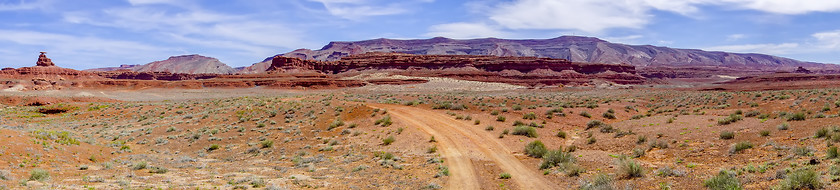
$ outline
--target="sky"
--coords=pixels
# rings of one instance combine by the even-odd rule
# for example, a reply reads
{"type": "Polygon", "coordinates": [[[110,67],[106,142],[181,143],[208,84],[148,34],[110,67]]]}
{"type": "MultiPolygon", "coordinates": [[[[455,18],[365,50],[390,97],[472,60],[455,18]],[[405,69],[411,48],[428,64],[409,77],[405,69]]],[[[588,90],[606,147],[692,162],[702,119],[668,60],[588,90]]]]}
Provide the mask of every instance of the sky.
{"type": "Polygon", "coordinates": [[[233,67],[248,66],[271,56],[301,48],[319,49],[331,41],[355,41],[382,38],[405,39],[422,39],[440,36],[457,39],[485,38],[489,37],[513,39],[546,39],[566,35],[591,36],[618,43],[748,53],[761,53],[808,61],[827,63],[840,63],[840,1],[836,0],[279,0],[4,0],[0,0],[0,67],[19,67],[34,66],[40,51],[44,51],[58,66],[77,69],[117,66],[124,64],[143,64],[177,55],[198,54],[217,58],[233,67]]]}

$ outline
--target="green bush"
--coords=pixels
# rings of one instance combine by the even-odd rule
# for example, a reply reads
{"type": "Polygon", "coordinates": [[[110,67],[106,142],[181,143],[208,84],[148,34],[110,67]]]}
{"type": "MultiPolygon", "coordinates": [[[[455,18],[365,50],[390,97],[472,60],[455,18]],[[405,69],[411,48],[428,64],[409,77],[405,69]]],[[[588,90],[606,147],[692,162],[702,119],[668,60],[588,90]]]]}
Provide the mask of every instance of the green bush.
{"type": "Polygon", "coordinates": [[[615,113],[605,112],[602,116],[607,119],[616,119],[616,116],[613,114],[615,113]]]}
{"type": "Polygon", "coordinates": [[[536,128],[528,126],[521,125],[515,127],[512,134],[515,135],[520,135],[532,138],[534,138],[538,137],[538,135],[536,131],[536,128]]]}
{"type": "Polygon", "coordinates": [[[132,167],[132,169],[137,170],[139,170],[146,169],[148,166],[147,162],[143,161],[135,163],[132,167]]]}
{"type": "Polygon", "coordinates": [[[220,147],[221,146],[217,144],[213,144],[211,145],[206,149],[209,151],[218,150],[220,147]]]}
{"type": "Polygon", "coordinates": [[[536,114],[533,112],[532,112],[525,114],[523,117],[523,119],[530,120],[536,119],[536,114]]]}
{"type": "Polygon", "coordinates": [[[703,185],[708,188],[712,190],[739,190],[743,189],[739,181],[736,177],[734,172],[726,171],[727,170],[722,170],[715,176],[711,178],[704,181],[703,185]]]}
{"type": "Polygon", "coordinates": [[[588,122],[587,122],[586,126],[587,126],[585,130],[589,130],[589,129],[597,127],[601,127],[608,124],[606,124],[599,120],[592,120],[588,122]]]}
{"type": "Polygon", "coordinates": [[[728,131],[722,131],[719,136],[721,137],[719,138],[725,140],[732,139],[733,139],[735,135],[734,132],[728,131]]]}
{"type": "Polygon", "coordinates": [[[591,118],[592,117],[590,113],[589,115],[589,113],[584,111],[585,112],[581,112],[580,115],[581,116],[588,118],[591,118]]]}
{"type": "Polygon", "coordinates": [[[525,152],[528,156],[536,158],[542,158],[547,151],[548,151],[545,146],[541,141],[537,140],[535,140],[525,146],[525,152]]]}
{"type": "Polygon", "coordinates": [[[596,175],[590,180],[588,180],[583,183],[580,188],[582,190],[610,190],[615,189],[614,185],[613,184],[613,179],[609,176],[605,174],[601,173],[600,173],[596,175]]]}
{"type": "Polygon", "coordinates": [[[274,142],[271,140],[265,140],[260,142],[261,148],[271,148],[273,146],[274,142]]]}
{"type": "Polygon", "coordinates": [[[766,137],[770,135],[770,131],[768,130],[763,130],[759,132],[759,135],[763,137],[766,137]]]}
{"type": "Polygon", "coordinates": [[[799,113],[790,114],[792,115],[787,115],[787,120],[790,121],[804,121],[806,118],[805,113],[801,112],[797,112],[799,113]]]}
{"type": "Polygon", "coordinates": [[[557,137],[565,139],[567,136],[566,132],[562,131],[559,131],[556,135],[557,137]]]}
{"type": "Polygon", "coordinates": [[[168,169],[164,167],[160,167],[152,166],[154,167],[150,167],[149,172],[149,173],[160,174],[164,174],[168,172],[168,169]]]}
{"type": "Polygon", "coordinates": [[[336,119],[335,121],[330,124],[327,130],[328,130],[328,131],[338,127],[344,126],[346,124],[340,119],[336,119]]]}
{"type": "Polygon", "coordinates": [[[391,125],[392,123],[390,115],[388,115],[383,118],[375,121],[374,125],[381,125],[382,127],[386,127],[391,125]]]}
{"type": "Polygon", "coordinates": [[[775,190],[788,190],[811,189],[822,189],[823,185],[817,172],[811,169],[799,169],[790,174],[788,174],[786,178],[773,188],[775,190]]]}
{"type": "Polygon", "coordinates": [[[511,178],[511,174],[507,173],[502,173],[499,175],[499,179],[509,179],[511,178]]]}
{"type": "Polygon", "coordinates": [[[820,138],[827,137],[829,133],[829,130],[827,128],[823,127],[823,128],[818,129],[815,134],[816,139],[817,138],[820,138]]]}
{"type": "Polygon", "coordinates": [[[382,140],[383,141],[383,145],[388,145],[392,144],[396,140],[394,136],[388,136],[388,137],[382,140]]]}
{"type": "Polygon", "coordinates": [[[507,121],[505,120],[507,119],[503,116],[497,116],[497,117],[496,121],[503,122],[507,121]]]}
{"type": "Polygon", "coordinates": [[[558,149],[558,150],[551,151],[547,151],[542,157],[543,161],[540,165],[540,169],[546,169],[557,166],[560,164],[562,164],[574,162],[574,157],[572,154],[558,149]]]}
{"type": "Polygon", "coordinates": [[[747,141],[743,141],[735,144],[730,148],[730,154],[735,154],[744,150],[749,149],[753,147],[753,145],[751,142],[747,141]]]}
{"type": "Polygon", "coordinates": [[[32,181],[44,181],[49,179],[50,177],[50,176],[49,172],[43,169],[34,169],[30,171],[30,175],[29,180],[32,181]]]}
{"type": "Polygon", "coordinates": [[[485,126],[485,130],[488,131],[493,131],[494,129],[494,127],[489,125],[486,127],[485,126]]]}
{"type": "Polygon", "coordinates": [[[593,137],[591,137],[587,139],[587,144],[593,144],[597,142],[597,140],[593,137]]]}
{"type": "Polygon", "coordinates": [[[778,131],[779,130],[788,130],[789,128],[789,124],[787,123],[783,123],[777,126],[778,131]]]}
{"type": "Polygon", "coordinates": [[[832,146],[827,149],[827,158],[831,159],[836,158],[839,156],[840,156],[840,152],[836,146],[832,146]]]}
{"type": "Polygon", "coordinates": [[[630,179],[638,177],[643,177],[644,175],[644,168],[634,160],[627,158],[623,158],[619,160],[618,167],[619,171],[618,172],[623,178],[630,179]]]}
{"type": "Polygon", "coordinates": [[[727,117],[719,120],[718,119],[718,124],[721,125],[727,125],[738,121],[742,119],[742,116],[737,114],[732,114],[727,117]]]}

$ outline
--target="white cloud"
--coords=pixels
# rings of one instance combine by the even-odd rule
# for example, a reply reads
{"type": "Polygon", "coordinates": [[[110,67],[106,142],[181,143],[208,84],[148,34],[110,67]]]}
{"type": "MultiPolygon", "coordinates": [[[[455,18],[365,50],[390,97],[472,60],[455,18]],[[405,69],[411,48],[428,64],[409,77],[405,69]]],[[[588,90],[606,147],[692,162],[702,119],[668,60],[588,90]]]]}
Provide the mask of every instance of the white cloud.
{"type": "Polygon", "coordinates": [[[207,11],[196,7],[168,11],[140,4],[140,6],[127,7],[107,9],[97,13],[85,12],[70,12],[64,14],[64,20],[71,23],[86,24],[128,30],[160,37],[169,41],[175,41],[218,49],[225,49],[234,50],[236,54],[258,57],[276,54],[279,47],[293,49],[310,46],[309,42],[304,41],[304,31],[299,31],[287,26],[280,22],[271,21],[266,18],[247,15],[232,15],[207,11]]]}
{"type": "Polygon", "coordinates": [[[430,32],[426,34],[426,36],[437,37],[443,37],[463,39],[470,38],[499,37],[498,38],[509,36],[509,34],[499,30],[500,29],[485,24],[477,23],[451,23],[447,24],[435,25],[430,28],[430,32]]]}
{"type": "MultiPolygon", "coordinates": [[[[480,21],[500,28],[515,30],[574,30],[592,34],[599,34],[608,29],[619,28],[627,28],[634,29],[643,28],[653,20],[652,11],[657,10],[670,12],[693,17],[703,13],[702,8],[712,6],[732,10],[751,10],[780,15],[804,14],[814,12],[835,12],[840,11],[840,1],[833,0],[704,0],[550,0],[513,0],[513,1],[497,3],[479,2],[467,3],[467,7],[475,14],[483,14],[488,19],[480,21]]],[[[360,0],[337,0],[355,2],[360,0]]],[[[334,0],[319,0],[323,1],[336,1],[334,0]]]]}
{"type": "Polygon", "coordinates": [[[835,31],[821,32],[813,34],[812,37],[814,37],[817,41],[819,47],[826,49],[832,49],[836,50],[840,49],[840,29],[835,31]]]}
{"type": "Polygon", "coordinates": [[[47,0],[46,0],[24,1],[22,0],[17,3],[0,3],[0,11],[15,11],[28,10],[39,9],[43,8],[51,3],[51,1],[47,0]]]}
{"type": "Polygon", "coordinates": [[[745,9],[749,9],[778,14],[803,14],[813,12],[831,12],[840,11],[840,1],[834,0],[718,0],[726,3],[735,5],[745,9]]]}
{"type": "Polygon", "coordinates": [[[726,38],[727,41],[736,41],[742,39],[746,37],[746,35],[742,34],[730,34],[732,35],[728,35],[726,38]]]}
{"type": "Polygon", "coordinates": [[[406,13],[410,11],[411,6],[417,3],[427,3],[435,1],[433,0],[417,0],[399,1],[393,2],[395,1],[373,0],[309,0],[309,1],[321,3],[331,15],[350,20],[360,20],[369,17],[376,16],[393,15],[406,13]]]}
{"type": "MultiPolygon", "coordinates": [[[[39,51],[47,51],[56,56],[63,57],[63,59],[55,59],[57,64],[62,67],[89,68],[100,66],[116,65],[122,63],[110,63],[109,58],[117,57],[131,59],[142,59],[145,54],[173,51],[169,48],[154,46],[148,44],[122,40],[117,40],[88,36],[80,36],[24,30],[0,30],[0,44],[5,43],[10,43],[17,44],[15,51],[19,54],[14,57],[19,57],[28,53],[36,53],[39,51]]],[[[20,63],[20,59],[13,63],[17,66],[32,66],[25,62],[20,63]]]]}
{"type": "Polygon", "coordinates": [[[505,28],[516,29],[574,29],[587,32],[596,33],[608,28],[640,28],[648,23],[648,19],[651,17],[647,12],[647,8],[631,1],[597,0],[518,0],[513,2],[500,4],[491,14],[489,18],[505,28]]]}

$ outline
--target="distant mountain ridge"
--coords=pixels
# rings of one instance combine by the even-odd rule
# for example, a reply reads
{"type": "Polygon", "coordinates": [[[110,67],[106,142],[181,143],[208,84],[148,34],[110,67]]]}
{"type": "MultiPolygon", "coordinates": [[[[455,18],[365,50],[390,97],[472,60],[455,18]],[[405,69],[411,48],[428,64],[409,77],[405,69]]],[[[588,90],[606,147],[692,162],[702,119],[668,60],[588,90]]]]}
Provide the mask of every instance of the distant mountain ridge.
{"type": "Polygon", "coordinates": [[[122,65],[119,67],[114,67],[91,69],[88,71],[104,71],[129,70],[139,72],[164,72],[190,74],[230,74],[234,73],[238,70],[233,68],[215,58],[194,54],[188,55],[172,56],[165,60],[157,61],[142,65],[122,65]]]}
{"type": "MultiPolygon", "coordinates": [[[[675,67],[718,66],[722,67],[767,70],[794,69],[801,66],[812,68],[828,66],[825,64],[801,61],[769,55],[750,53],[735,53],[689,49],[679,49],[647,45],[629,45],[610,42],[592,37],[570,36],[562,36],[557,38],[545,39],[512,40],[493,38],[458,40],[441,37],[426,39],[409,40],[379,39],[351,42],[332,42],[318,50],[300,49],[280,55],[310,60],[329,61],[338,60],[349,55],[355,55],[370,52],[392,52],[425,55],[481,55],[542,57],[566,59],[575,62],[583,62],[617,64],[628,64],[640,67],[675,67]]],[[[270,65],[270,61],[264,61],[243,69],[241,73],[250,73],[264,71],[270,65]]]]}

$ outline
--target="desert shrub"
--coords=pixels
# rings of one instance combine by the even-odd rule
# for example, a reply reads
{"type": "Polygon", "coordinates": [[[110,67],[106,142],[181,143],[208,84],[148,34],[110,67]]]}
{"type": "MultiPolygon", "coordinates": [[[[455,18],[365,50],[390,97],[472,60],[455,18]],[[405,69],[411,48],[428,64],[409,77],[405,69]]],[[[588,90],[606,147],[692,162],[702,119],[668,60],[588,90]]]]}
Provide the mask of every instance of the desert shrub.
{"type": "Polygon", "coordinates": [[[534,138],[538,137],[538,135],[536,129],[536,128],[528,126],[521,125],[515,127],[512,134],[515,135],[520,135],[532,138],[534,138]]]}
{"type": "Polygon", "coordinates": [[[500,115],[498,114],[501,113],[497,110],[493,110],[493,112],[492,110],[490,114],[494,116],[500,115]]]}
{"type": "Polygon", "coordinates": [[[563,108],[553,108],[555,109],[551,109],[546,112],[546,115],[554,115],[556,113],[563,113],[564,109],[563,111],[563,108]]]}
{"type": "Polygon", "coordinates": [[[274,142],[271,140],[263,140],[265,141],[261,141],[260,144],[261,148],[271,148],[273,146],[274,142]]]}
{"type": "Polygon", "coordinates": [[[779,130],[788,130],[789,128],[789,124],[787,123],[783,123],[777,126],[778,131],[779,130]]]}
{"type": "Polygon", "coordinates": [[[599,127],[603,127],[601,126],[607,125],[607,124],[599,120],[592,120],[588,122],[587,121],[586,127],[587,125],[586,130],[588,130],[592,128],[599,127]]]}
{"type": "Polygon", "coordinates": [[[640,144],[638,145],[645,143],[647,141],[647,137],[645,136],[638,136],[637,139],[636,144],[640,144]]]}
{"type": "Polygon", "coordinates": [[[561,164],[574,162],[574,157],[572,154],[558,149],[558,150],[551,151],[547,151],[542,157],[543,161],[540,165],[540,169],[546,169],[557,166],[557,165],[561,164]]]}
{"type": "Polygon", "coordinates": [[[589,112],[584,111],[579,114],[579,115],[587,118],[591,118],[592,117],[591,114],[587,113],[589,112]]]}
{"type": "Polygon", "coordinates": [[[766,137],[770,135],[770,131],[768,130],[763,130],[759,132],[759,135],[763,137],[766,137]]]}
{"type": "Polygon", "coordinates": [[[811,154],[813,150],[810,148],[802,146],[798,146],[793,149],[794,154],[798,155],[799,156],[807,156],[811,155],[811,154]]]}
{"type": "Polygon", "coordinates": [[[149,173],[160,174],[164,174],[168,172],[168,169],[164,167],[161,167],[153,166],[149,168],[149,173]]]}
{"type": "Polygon", "coordinates": [[[485,126],[485,130],[488,131],[493,131],[494,129],[494,127],[489,125],[486,127],[485,126]]]}
{"type": "Polygon", "coordinates": [[[525,146],[525,152],[528,156],[536,158],[542,158],[547,151],[548,151],[545,146],[541,141],[537,140],[535,140],[525,146]]]}
{"type": "Polygon", "coordinates": [[[589,144],[593,144],[597,142],[596,138],[592,137],[591,137],[587,139],[586,143],[589,144]]]}
{"type": "Polygon", "coordinates": [[[829,132],[830,131],[826,128],[825,127],[818,129],[815,133],[815,137],[818,138],[823,138],[828,136],[829,132]]]}
{"type": "Polygon", "coordinates": [[[775,190],[788,190],[811,189],[822,189],[823,185],[817,172],[811,169],[799,169],[787,175],[787,177],[773,188],[775,190]]]}
{"type": "Polygon", "coordinates": [[[727,170],[722,170],[715,176],[711,178],[704,181],[703,185],[708,188],[714,190],[739,190],[743,189],[739,181],[736,177],[734,172],[726,171],[727,170]]]}
{"type": "Polygon", "coordinates": [[[521,121],[517,120],[518,121],[514,121],[514,123],[512,125],[512,126],[516,126],[525,125],[527,124],[521,121]]]}
{"type": "Polygon", "coordinates": [[[586,181],[584,181],[580,187],[581,190],[610,190],[615,189],[613,183],[613,179],[609,176],[605,174],[601,173],[600,173],[596,175],[591,179],[586,181]]]}
{"type": "Polygon", "coordinates": [[[134,163],[132,167],[132,169],[137,170],[146,169],[148,166],[147,162],[143,161],[135,163],[134,163]]]}
{"type": "Polygon", "coordinates": [[[615,117],[614,113],[606,112],[602,114],[603,118],[610,119],[616,119],[616,115],[615,117]]]}
{"type": "Polygon", "coordinates": [[[478,125],[481,124],[481,121],[477,119],[475,120],[474,121],[474,125],[478,125]]]}
{"type": "Polygon", "coordinates": [[[747,141],[743,141],[732,145],[729,152],[731,153],[729,154],[735,154],[744,150],[752,148],[754,146],[751,142],[747,141]]]}
{"type": "Polygon", "coordinates": [[[429,154],[437,152],[438,148],[435,146],[431,146],[433,147],[429,147],[427,150],[427,153],[431,153],[429,154]]]}
{"type": "Polygon", "coordinates": [[[213,144],[211,145],[206,149],[209,151],[218,150],[220,147],[221,146],[217,144],[213,144]]]}
{"type": "Polygon", "coordinates": [[[536,114],[533,112],[532,112],[525,114],[523,117],[523,119],[530,120],[536,119],[536,114]]]}
{"type": "Polygon", "coordinates": [[[623,178],[630,179],[638,177],[643,177],[644,173],[644,169],[642,166],[632,159],[626,158],[621,158],[618,162],[618,173],[623,178]]]}
{"type": "Polygon", "coordinates": [[[719,120],[718,119],[718,124],[721,125],[727,125],[738,121],[742,119],[742,116],[737,114],[732,114],[727,117],[719,120]]]}
{"type": "Polygon", "coordinates": [[[388,137],[382,140],[383,144],[384,145],[388,145],[392,144],[396,140],[394,136],[388,136],[388,137]]]}
{"type": "Polygon", "coordinates": [[[563,131],[558,131],[558,133],[556,135],[557,137],[565,139],[567,137],[567,133],[563,131]]]}
{"type": "Polygon", "coordinates": [[[505,120],[507,119],[503,116],[497,116],[497,117],[496,121],[503,122],[507,121],[505,120]]]}
{"type": "Polygon", "coordinates": [[[753,117],[757,116],[761,114],[760,111],[756,110],[754,110],[752,111],[747,112],[743,115],[746,117],[753,117]]]}
{"type": "Polygon", "coordinates": [[[656,141],[651,141],[651,143],[649,145],[650,148],[653,148],[666,149],[669,147],[668,143],[666,141],[658,140],[654,140],[656,141]]]}
{"type": "Polygon", "coordinates": [[[450,102],[444,102],[446,103],[438,104],[435,105],[431,108],[435,109],[439,109],[456,110],[464,110],[468,107],[462,104],[453,104],[450,102]]]}
{"type": "Polygon", "coordinates": [[[637,120],[645,117],[645,115],[637,114],[639,115],[633,115],[631,118],[631,120],[637,120]]]}
{"type": "Polygon", "coordinates": [[[787,120],[790,121],[804,121],[806,118],[805,113],[801,112],[798,112],[793,114],[787,115],[787,120]]]}
{"type": "Polygon", "coordinates": [[[502,173],[499,175],[499,179],[509,179],[511,178],[511,174],[507,173],[502,173]]]}
{"type": "Polygon", "coordinates": [[[645,155],[646,151],[642,149],[636,148],[632,150],[632,152],[631,157],[635,158],[639,158],[645,155]]]}
{"type": "Polygon", "coordinates": [[[337,119],[331,123],[328,127],[328,131],[338,127],[344,126],[345,124],[341,119],[337,119]]]}
{"type": "Polygon", "coordinates": [[[840,152],[836,146],[832,146],[828,148],[826,154],[828,156],[825,156],[829,159],[838,158],[836,157],[840,156],[840,152]]]}
{"type": "Polygon", "coordinates": [[[724,140],[733,139],[735,135],[734,132],[728,131],[722,131],[719,136],[721,140],[722,139],[724,140]]]}
{"type": "Polygon", "coordinates": [[[44,181],[49,179],[50,177],[50,176],[49,172],[43,169],[34,169],[30,171],[30,175],[29,180],[32,181],[44,181]]]}
{"type": "Polygon", "coordinates": [[[390,115],[386,115],[384,118],[377,120],[373,123],[376,125],[381,125],[382,127],[386,127],[391,125],[392,123],[390,115]]]}

